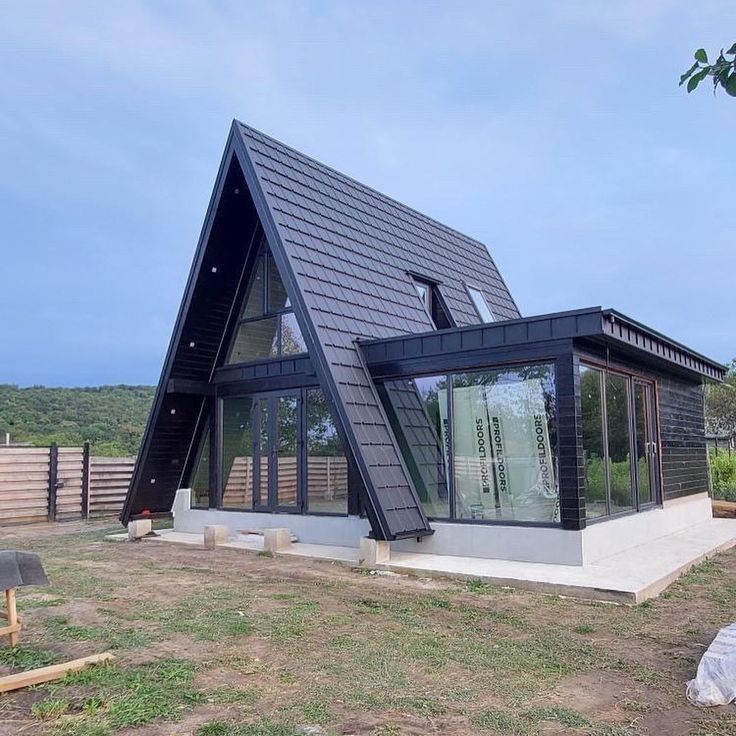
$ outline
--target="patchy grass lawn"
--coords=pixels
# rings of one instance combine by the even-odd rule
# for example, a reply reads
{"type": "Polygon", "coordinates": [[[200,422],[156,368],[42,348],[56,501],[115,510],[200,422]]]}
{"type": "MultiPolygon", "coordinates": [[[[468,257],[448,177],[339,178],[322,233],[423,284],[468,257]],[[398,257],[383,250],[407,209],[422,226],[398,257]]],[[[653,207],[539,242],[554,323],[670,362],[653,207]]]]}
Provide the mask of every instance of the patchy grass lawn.
{"type": "Polygon", "coordinates": [[[106,542],[100,523],[3,529],[3,547],[29,549],[42,554],[52,586],[19,590],[19,608],[25,624],[22,646],[13,650],[0,642],[0,675],[111,649],[116,662],[67,676],[64,681],[0,696],[0,735],[47,734],[54,736],[149,736],[153,734],[212,736],[291,736],[295,734],[354,734],[358,736],[502,734],[521,736],[572,734],[599,736],[660,735],[724,736],[736,733],[736,710],[730,707],[702,712],[685,704],[684,685],[718,628],[733,621],[736,610],[736,553],[727,553],[696,568],[658,600],[634,607],[570,600],[484,585],[367,574],[338,565],[290,558],[270,558],[233,550],[208,551],[154,542],[127,544],[106,542]]]}

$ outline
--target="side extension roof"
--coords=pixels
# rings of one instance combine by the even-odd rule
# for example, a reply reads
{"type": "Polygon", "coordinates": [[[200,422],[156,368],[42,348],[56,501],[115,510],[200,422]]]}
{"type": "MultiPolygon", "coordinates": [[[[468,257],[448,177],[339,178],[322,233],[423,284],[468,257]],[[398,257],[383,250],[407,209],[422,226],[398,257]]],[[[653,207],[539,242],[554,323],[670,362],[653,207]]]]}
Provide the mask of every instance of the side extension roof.
{"type": "MultiPolygon", "coordinates": [[[[233,158],[240,167],[270,247],[292,300],[314,367],[333,400],[367,490],[371,519],[377,538],[391,539],[432,533],[393,438],[356,340],[384,338],[432,330],[432,323],[419,300],[409,274],[415,274],[436,282],[457,326],[478,324],[480,320],[467,292],[466,284],[481,290],[498,320],[519,318],[519,311],[485,246],[389,198],[235,120],[221,169],[226,169],[233,158]]],[[[146,476],[146,457],[156,443],[157,425],[163,417],[161,398],[157,395],[122,517],[124,521],[144,508],[153,512],[169,510],[182,473],[162,483],[146,476]]],[[[185,321],[203,275],[198,272],[208,242],[205,228],[158,391],[165,392],[169,377],[174,374],[183,336],[180,322],[185,321]]],[[[244,248],[245,234],[232,247],[244,248]]],[[[218,209],[215,198],[210,211],[218,209]]],[[[189,441],[195,429],[193,421],[189,441]]]]}

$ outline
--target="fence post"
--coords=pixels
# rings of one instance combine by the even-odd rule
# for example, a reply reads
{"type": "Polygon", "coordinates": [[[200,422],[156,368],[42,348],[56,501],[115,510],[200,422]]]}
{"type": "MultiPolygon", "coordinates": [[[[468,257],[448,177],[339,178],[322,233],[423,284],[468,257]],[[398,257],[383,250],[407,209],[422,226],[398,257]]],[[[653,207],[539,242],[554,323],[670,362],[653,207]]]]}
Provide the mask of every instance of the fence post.
{"type": "Polygon", "coordinates": [[[82,518],[86,520],[89,518],[90,484],[90,444],[87,440],[83,445],[82,466],[82,487],[81,510],[82,518]]]}
{"type": "Polygon", "coordinates": [[[57,482],[58,484],[58,445],[54,442],[49,449],[49,475],[48,498],[48,520],[51,522],[56,520],[57,482]]]}

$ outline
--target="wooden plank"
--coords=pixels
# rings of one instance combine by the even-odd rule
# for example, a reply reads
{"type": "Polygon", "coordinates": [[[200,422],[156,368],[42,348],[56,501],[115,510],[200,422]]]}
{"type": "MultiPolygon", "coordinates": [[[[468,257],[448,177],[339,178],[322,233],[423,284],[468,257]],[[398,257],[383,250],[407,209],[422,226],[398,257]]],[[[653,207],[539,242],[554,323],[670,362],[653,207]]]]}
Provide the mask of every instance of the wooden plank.
{"type": "Polygon", "coordinates": [[[8,624],[5,631],[0,630],[0,633],[7,633],[9,636],[9,640],[11,648],[17,646],[19,642],[19,634],[21,627],[17,614],[16,594],[14,588],[10,588],[5,590],[6,606],[6,617],[8,624]]]}
{"type": "Polygon", "coordinates": [[[19,689],[62,678],[69,672],[78,671],[91,665],[106,662],[115,658],[109,651],[104,653],[97,654],[63,663],[40,668],[0,678],[0,693],[19,689]]]}

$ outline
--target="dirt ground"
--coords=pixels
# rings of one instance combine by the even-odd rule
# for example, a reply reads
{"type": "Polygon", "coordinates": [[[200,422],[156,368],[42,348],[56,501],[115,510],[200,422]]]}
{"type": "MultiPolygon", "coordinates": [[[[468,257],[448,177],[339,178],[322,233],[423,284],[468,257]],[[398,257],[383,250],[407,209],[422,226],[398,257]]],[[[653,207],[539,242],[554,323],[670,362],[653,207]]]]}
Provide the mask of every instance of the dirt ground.
{"type": "Polygon", "coordinates": [[[718,629],[736,617],[736,553],[726,553],[696,568],[655,601],[632,607],[573,600],[484,585],[365,572],[332,563],[266,556],[234,550],[207,550],[153,541],[126,543],[106,541],[111,522],[2,529],[0,547],[34,550],[42,555],[52,586],[18,590],[19,605],[25,628],[22,645],[15,650],[0,642],[0,675],[107,650],[114,652],[116,662],[43,686],[0,696],[0,734],[59,734],[65,736],[148,735],[244,736],[337,735],[474,734],[627,736],[635,734],[713,736],[736,735],[736,710],[730,707],[702,711],[686,704],[684,686],[718,629]]]}

